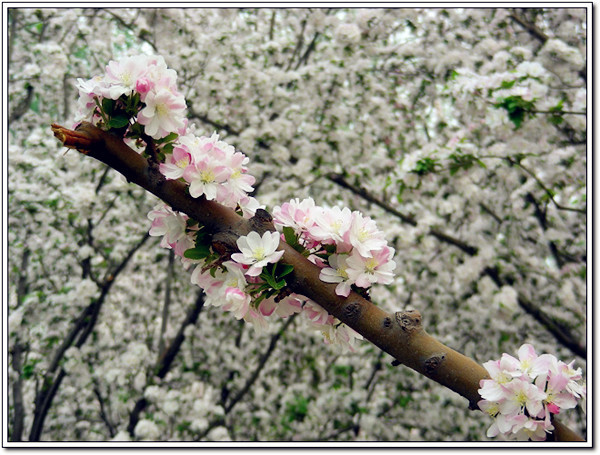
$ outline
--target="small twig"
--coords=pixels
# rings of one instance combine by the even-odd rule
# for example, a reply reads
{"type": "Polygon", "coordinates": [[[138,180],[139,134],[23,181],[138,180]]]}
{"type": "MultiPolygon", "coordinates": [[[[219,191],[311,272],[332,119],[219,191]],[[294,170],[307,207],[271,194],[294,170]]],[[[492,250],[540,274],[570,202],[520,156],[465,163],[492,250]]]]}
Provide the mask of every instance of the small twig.
{"type": "Polygon", "coordinates": [[[508,161],[519,166],[520,167],[533,178],[535,179],[538,184],[545,192],[549,198],[553,203],[559,210],[571,211],[585,214],[587,213],[587,209],[567,207],[557,203],[554,198],[553,194],[535,174],[535,173],[522,164],[520,161],[516,161],[509,157],[506,157],[508,161]]]}
{"type": "Polygon", "coordinates": [[[163,305],[161,325],[159,337],[158,352],[158,361],[160,361],[162,355],[164,350],[164,336],[166,331],[168,319],[169,312],[169,308],[171,297],[171,283],[173,279],[174,273],[174,254],[172,248],[168,254],[168,259],[165,295],[163,305]]]}

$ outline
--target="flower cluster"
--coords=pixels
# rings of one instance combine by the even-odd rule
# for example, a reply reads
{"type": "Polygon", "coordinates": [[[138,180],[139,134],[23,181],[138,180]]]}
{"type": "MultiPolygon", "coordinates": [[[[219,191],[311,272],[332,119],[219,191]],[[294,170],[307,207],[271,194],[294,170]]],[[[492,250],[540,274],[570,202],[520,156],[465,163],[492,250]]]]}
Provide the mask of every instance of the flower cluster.
{"type": "MultiPolygon", "coordinates": [[[[238,251],[227,261],[214,251],[206,233],[197,222],[163,204],[156,206],[147,216],[152,222],[149,235],[162,237],[161,246],[172,249],[187,267],[194,265],[191,281],[206,290],[207,302],[251,323],[257,328],[267,328],[268,318],[274,315],[284,318],[296,313],[304,313],[310,325],[323,333],[326,342],[353,348],[354,340],[362,337],[309,299],[289,292],[285,278],[294,267],[278,263],[283,253],[277,249],[282,238],[321,268],[320,280],[336,284],[337,295],[348,296],[353,286],[365,290],[375,283],[389,284],[392,280],[394,248],[388,247],[383,235],[373,220],[349,209],[317,207],[312,199],[300,201],[296,199],[274,209],[274,224],[284,232],[250,233],[237,239],[238,251]]],[[[177,73],[167,67],[162,57],[141,55],[110,62],[103,77],[97,76],[87,81],[77,80],[80,94],[78,121],[88,120],[105,129],[114,130],[137,145],[146,144],[145,154],[159,162],[159,170],[166,178],[186,182],[191,197],[212,200],[239,211],[246,217],[252,217],[260,206],[250,195],[256,179],[247,173],[248,158],[214,134],[210,137],[197,136],[189,131],[184,116],[185,100],[176,88],[177,73]]]]}
{"type": "Polygon", "coordinates": [[[479,392],[483,399],[478,404],[481,409],[495,419],[487,432],[488,438],[502,434],[512,439],[541,441],[546,439],[546,434],[554,429],[550,417],[562,410],[576,407],[577,400],[586,396],[586,387],[578,382],[582,377],[580,368],[574,369],[574,361],[567,364],[548,354],[537,355],[533,347],[525,343],[518,351],[518,359],[504,353],[500,360],[487,362],[483,364],[492,379],[481,380],[479,392]]]}
{"type": "Polygon", "coordinates": [[[396,264],[393,260],[394,249],[388,246],[383,233],[377,227],[375,221],[357,211],[352,212],[347,208],[340,209],[339,207],[327,208],[316,206],[312,197],[301,201],[294,199],[273,210],[274,224],[281,227],[293,230],[293,236],[287,235],[286,240],[293,245],[297,245],[308,257],[312,262],[321,267],[320,280],[329,283],[337,283],[336,293],[347,298],[353,285],[366,289],[375,283],[388,284],[393,281],[393,274],[396,264]]]}
{"type": "Polygon", "coordinates": [[[105,126],[115,128],[127,127],[133,131],[129,118],[136,117],[137,124],[142,125],[145,134],[155,139],[161,139],[172,133],[178,133],[186,129],[185,113],[186,105],[183,95],[178,92],[176,85],[177,74],[174,70],[169,69],[161,56],[152,56],[138,55],[111,62],[107,65],[104,76],[96,76],[87,81],[78,78],[77,86],[79,90],[78,111],[76,121],[88,120],[96,124],[101,121],[105,126]]]}
{"type": "Polygon", "coordinates": [[[189,184],[189,192],[192,197],[197,198],[203,196],[208,200],[214,200],[233,209],[239,205],[246,214],[252,215],[258,207],[256,200],[248,195],[253,189],[255,178],[247,173],[246,163],[250,160],[243,153],[236,151],[234,147],[220,140],[215,132],[211,137],[199,137],[192,134],[181,136],[174,142],[172,153],[166,155],[165,162],[160,164],[159,171],[169,179],[182,179],[189,184]]]}

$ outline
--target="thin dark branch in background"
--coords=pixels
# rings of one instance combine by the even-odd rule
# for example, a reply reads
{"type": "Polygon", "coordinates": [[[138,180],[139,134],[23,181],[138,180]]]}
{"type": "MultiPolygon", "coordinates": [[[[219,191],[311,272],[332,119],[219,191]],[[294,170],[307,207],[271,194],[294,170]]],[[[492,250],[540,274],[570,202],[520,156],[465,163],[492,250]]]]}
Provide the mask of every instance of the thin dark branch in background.
{"type": "Polygon", "coordinates": [[[225,413],[228,414],[247,392],[255,382],[275,348],[278,341],[287,328],[289,327],[294,320],[296,314],[292,314],[287,320],[279,331],[271,337],[271,340],[268,348],[261,358],[256,368],[252,374],[247,380],[244,386],[225,407],[225,413]]]}
{"type": "Polygon", "coordinates": [[[74,322],[71,330],[58,349],[44,377],[41,390],[36,394],[34,416],[29,437],[29,441],[39,441],[43,430],[45,418],[61,383],[67,372],[62,368],[56,373],[67,349],[71,346],[79,334],[79,338],[75,342],[75,346],[80,347],[84,344],[95,325],[101,308],[117,276],[121,273],[135,253],[145,242],[149,237],[147,231],[140,241],[133,246],[121,262],[111,273],[107,273],[99,297],[91,302],[74,322]]]}
{"type": "Polygon", "coordinates": [[[9,125],[14,122],[21,118],[29,109],[33,98],[34,90],[33,86],[28,83],[25,90],[25,95],[9,115],[8,122],[9,125]]]}
{"type": "MultiPolygon", "coordinates": [[[[547,224],[546,212],[541,210],[540,206],[537,201],[534,197],[532,193],[529,192],[525,197],[525,200],[533,205],[535,215],[543,231],[546,231],[548,227],[547,224]]],[[[549,241],[549,248],[554,258],[559,269],[565,264],[559,254],[558,249],[553,241],[549,241]]]]}
{"type": "MultiPolygon", "coordinates": [[[[259,361],[258,365],[253,372],[248,378],[242,388],[231,400],[224,408],[226,416],[250,389],[258,377],[274,350],[278,341],[287,328],[290,326],[297,314],[293,314],[288,318],[279,331],[272,336],[269,346],[259,361]]],[[[224,419],[221,416],[210,423],[208,426],[195,440],[200,440],[206,436],[213,428],[224,424],[224,419]]]]}
{"type": "Polygon", "coordinates": [[[161,324],[158,348],[158,361],[161,358],[165,344],[164,338],[167,326],[171,296],[171,284],[173,280],[174,272],[174,253],[172,249],[168,252],[168,259],[167,274],[165,286],[165,294],[161,319],[161,324]]]}
{"type": "Polygon", "coordinates": [[[294,69],[297,70],[304,64],[307,62],[310,55],[314,50],[316,47],[316,42],[321,33],[317,32],[316,32],[314,36],[302,57],[300,59],[297,63],[294,69]]]}
{"type": "Polygon", "coordinates": [[[23,403],[22,386],[23,388],[22,367],[22,362],[23,346],[18,342],[11,348],[12,367],[17,377],[16,381],[12,384],[13,394],[13,413],[12,430],[10,436],[10,441],[21,441],[23,432],[25,411],[23,403]]]}
{"type": "MultiPolygon", "coordinates": [[[[545,327],[561,344],[570,349],[576,354],[586,359],[586,347],[580,343],[576,341],[576,337],[572,334],[570,329],[554,320],[520,293],[518,293],[518,302],[521,307],[545,327]]],[[[334,182],[382,208],[387,212],[399,218],[404,222],[416,227],[416,220],[410,216],[404,215],[386,203],[378,199],[363,189],[354,186],[349,183],[340,174],[328,174],[327,178],[334,182]]],[[[429,233],[444,242],[456,246],[471,256],[476,255],[478,250],[474,247],[464,243],[436,229],[430,229],[429,233]]],[[[495,282],[500,287],[507,284],[507,280],[500,277],[497,268],[487,268],[486,272],[495,282]]]]}
{"type": "Polygon", "coordinates": [[[289,71],[291,69],[293,62],[298,54],[299,54],[301,48],[302,48],[304,41],[304,33],[307,23],[307,21],[308,20],[304,19],[301,24],[301,30],[298,35],[297,42],[296,46],[291,57],[285,70],[285,71],[289,71]]]}
{"type": "Polygon", "coordinates": [[[100,392],[98,385],[96,384],[94,387],[94,393],[99,403],[100,409],[100,416],[103,421],[106,425],[108,429],[110,437],[114,437],[116,433],[114,426],[110,420],[105,408],[104,400],[100,392]]]}
{"type": "Polygon", "coordinates": [[[274,30],[276,14],[276,9],[273,9],[272,12],[270,21],[269,32],[269,41],[272,41],[273,39],[274,34],[274,30]]]}
{"type": "MultiPolygon", "coordinates": [[[[574,353],[584,359],[588,356],[586,346],[576,341],[576,337],[571,333],[571,329],[555,320],[544,312],[521,293],[518,293],[517,301],[520,306],[550,332],[558,342],[569,349],[574,353]]],[[[501,278],[497,268],[487,267],[484,271],[485,275],[489,276],[499,288],[507,284],[507,280],[501,278]]]]}
{"type": "MultiPolygon", "coordinates": [[[[542,44],[546,42],[549,38],[545,33],[534,24],[530,23],[526,18],[514,11],[509,17],[523,27],[532,36],[541,42],[542,44]]],[[[578,71],[579,76],[587,83],[587,74],[586,67],[578,71]]]]}
{"type": "MultiPolygon", "coordinates": [[[[134,21],[130,24],[126,23],[122,18],[112,11],[108,9],[103,10],[116,20],[119,24],[133,32],[135,31],[133,25],[134,21]]],[[[148,37],[149,33],[143,30],[137,35],[139,39],[147,43],[152,47],[154,51],[158,53],[157,47],[153,41],[148,37]]]]}
{"type": "MultiPolygon", "coordinates": [[[[195,303],[188,311],[185,318],[180,327],[175,337],[169,346],[162,354],[155,369],[155,376],[161,379],[163,379],[169,371],[176,356],[180,349],[185,337],[184,333],[187,326],[195,324],[197,321],[205,301],[205,296],[203,292],[199,290],[195,303]]],[[[136,424],[139,420],[140,413],[145,409],[148,404],[147,400],[142,397],[135,404],[129,418],[129,422],[127,428],[128,433],[133,437],[136,424]]]]}
{"type": "Polygon", "coordinates": [[[522,16],[516,12],[513,12],[509,17],[520,25],[528,31],[532,36],[540,41],[540,42],[545,43],[549,38],[543,31],[533,24],[529,22],[522,16]]]}
{"type": "MultiPolygon", "coordinates": [[[[409,215],[403,214],[385,202],[377,198],[363,188],[358,187],[351,184],[340,174],[331,173],[326,176],[328,180],[332,181],[342,187],[347,189],[360,196],[367,201],[372,203],[383,209],[388,213],[392,214],[411,226],[416,226],[417,222],[415,218],[409,215]]],[[[478,249],[435,228],[431,228],[429,234],[444,242],[455,246],[472,256],[477,254],[478,249]]]]}
{"type": "Polygon", "coordinates": [[[557,209],[561,210],[570,211],[586,214],[588,210],[585,208],[578,208],[566,207],[562,205],[557,203],[554,198],[552,191],[546,187],[544,183],[540,180],[534,172],[529,169],[519,162],[515,162],[512,158],[508,157],[508,161],[512,164],[516,164],[534,179],[538,184],[544,191],[548,197],[553,203],[557,209]]]}

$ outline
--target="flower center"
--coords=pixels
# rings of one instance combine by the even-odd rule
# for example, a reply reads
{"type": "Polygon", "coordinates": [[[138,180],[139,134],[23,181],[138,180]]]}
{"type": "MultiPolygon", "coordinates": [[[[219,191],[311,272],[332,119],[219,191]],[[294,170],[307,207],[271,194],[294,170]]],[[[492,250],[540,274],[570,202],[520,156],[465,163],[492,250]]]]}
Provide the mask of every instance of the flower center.
{"type": "Polygon", "coordinates": [[[260,247],[253,251],[253,257],[258,261],[260,261],[264,259],[265,257],[265,253],[264,248],[260,247]]]}
{"type": "Polygon", "coordinates": [[[522,406],[523,406],[526,404],[527,400],[528,399],[526,393],[525,395],[524,391],[520,391],[516,396],[516,399],[518,403],[522,406]]]}
{"type": "Polygon", "coordinates": [[[133,85],[132,84],[132,78],[130,73],[126,71],[120,74],[120,78],[124,85],[129,86],[133,85]]]}
{"type": "Polygon", "coordinates": [[[209,169],[201,171],[200,176],[200,180],[204,183],[211,183],[215,180],[215,176],[213,171],[209,169]]]}
{"type": "Polygon", "coordinates": [[[345,279],[348,279],[349,277],[346,271],[346,268],[343,268],[341,267],[337,269],[337,274],[341,277],[345,279]]]}
{"type": "Polygon", "coordinates": [[[379,265],[376,259],[374,258],[369,258],[365,263],[365,268],[368,273],[374,273],[375,270],[378,265],[379,265]]]}
{"type": "Polygon", "coordinates": [[[159,116],[167,116],[167,115],[169,111],[168,107],[165,104],[161,103],[160,103],[155,106],[156,114],[159,116]]]}
{"type": "Polygon", "coordinates": [[[189,162],[190,161],[186,158],[182,158],[175,163],[178,168],[184,169],[188,166],[189,162]]]}
{"type": "Polygon", "coordinates": [[[366,229],[362,228],[361,228],[358,233],[357,237],[360,242],[362,242],[366,241],[369,237],[369,233],[366,229]]]}

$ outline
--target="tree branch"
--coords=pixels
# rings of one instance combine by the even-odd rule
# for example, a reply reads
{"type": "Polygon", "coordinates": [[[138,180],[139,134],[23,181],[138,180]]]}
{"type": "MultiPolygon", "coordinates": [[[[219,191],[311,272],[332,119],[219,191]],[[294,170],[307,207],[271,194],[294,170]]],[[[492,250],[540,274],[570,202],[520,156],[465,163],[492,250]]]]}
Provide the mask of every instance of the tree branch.
{"type": "MultiPolygon", "coordinates": [[[[177,334],[167,349],[162,354],[155,369],[155,376],[162,379],[166,376],[185,338],[184,331],[187,326],[195,324],[202,309],[204,304],[204,292],[199,290],[195,303],[188,311],[185,318],[180,327],[177,334]]],[[[145,409],[148,404],[147,400],[142,397],[136,402],[130,415],[127,430],[130,435],[134,437],[134,430],[139,418],[140,413],[145,409]]]]}
{"type": "MultiPolygon", "coordinates": [[[[572,335],[571,330],[555,321],[520,293],[518,293],[518,303],[526,312],[532,316],[546,328],[555,338],[555,339],[581,357],[586,359],[586,347],[576,341],[576,337],[572,335]]],[[[404,222],[413,226],[417,225],[416,221],[413,217],[403,214],[388,204],[378,199],[362,188],[356,187],[347,182],[341,175],[332,173],[327,175],[328,179],[347,189],[380,207],[389,213],[397,217],[404,222]]],[[[429,234],[434,236],[441,241],[455,246],[471,256],[476,256],[478,249],[446,234],[435,228],[431,228],[429,234]]],[[[500,276],[497,269],[488,267],[484,272],[493,279],[499,288],[507,284],[507,279],[500,276]]]]}
{"type": "MultiPolygon", "coordinates": [[[[463,396],[469,401],[470,408],[477,409],[477,403],[481,398],[478,392],[480,380],[488,377],[487,371],[478,363],[446,346],[427,334],[422,326],[420,313],[414,310],[389,314],[354,291],[346,298],[338,296],[335,291],[336,285],[323,282],[319,279],[320,269],[286,243],[282,243],[279,248],[284,252],[282,262],[293,266],[293,270],[288,276],[288,285],[292,292],[305,296],[321,305],[326,311],[358,332],[365,338],[394,357],[398,363],[405,365],[463,396]]],[[[150,166],[146,159],[123,143],[121,139],[88,123],[82,123],[75,132],[56,125],[52,125],[55,136],[64,144],[109,165],[125,176],[128,181],[135,183],[162,199],[175,210],[185,213],[203,225],[209,234],[226,230],[235,236],[245,235],[252,230],[251,220],[244,219],[234,211],[213,201],[208,201],[203,197],[195,199],[190,196],[184,183],[176,180],[166,180],[154,166],[150,166]]]]}
{"type": "Polygon", "coordinates": [[[23,346],[17,342],[11,350],[12,360],[12,367],[18,377],[12,386],[13,390],[13,402],[14,410],[12,430],[10,437],[10,441],[21,441],[23,432],[25,411],[23,403],[22,386],[23,386],[22,369],[22,362],[21,358],[23,351],[23,346]]]}
{"type": "Polygon", "coordinates": [[[294,320],[296,314],[292,314],[287,320],[279,331],[271,337],[271,341],[267,350],[262,356],[256,368],[252,374],[247,380],[243,387],[231,400],[224,408],[226,414],[228,414],[231,410],[241,399],[248,391],[257,379],[259,375],[275,348],[277,343],[281,336],[294,320]]]}
{"type": "Polygon", "coordinates": [[[169,312],[169,308],[171,297],[171,283],[173,279],[174,271],[174,254],[173,250],[169,250],[168,255],[168,260],[165,295],[164,299],[163,306],[161,325],[159,337],[158,351],[159,357],[159,361],[164,349],[164,335],[166,331],[169,312]]]}
{"type": "Polygon", "coordinates": [[[36,395],[34,417],[29,437],[29,441],[39,441],[43,428],[45,418],[62,380],[66,374],[65,370],[60,368],[57,376],[54,376],[67,350],[79,334],[79,338],[75,342],[75,346],[79,348],[84,344],[94,327],[101,308],[115,279],[125,267],[133,255],[145,242],[149,237],[147,231],[141,240],[132,248],[121,262],[112,272],[107,274],[99,297],[91,302],[74,322],[71,330],[57,350],[44,377],[41,390],[36,395]]]}

